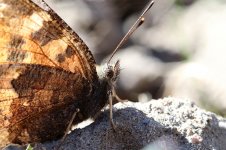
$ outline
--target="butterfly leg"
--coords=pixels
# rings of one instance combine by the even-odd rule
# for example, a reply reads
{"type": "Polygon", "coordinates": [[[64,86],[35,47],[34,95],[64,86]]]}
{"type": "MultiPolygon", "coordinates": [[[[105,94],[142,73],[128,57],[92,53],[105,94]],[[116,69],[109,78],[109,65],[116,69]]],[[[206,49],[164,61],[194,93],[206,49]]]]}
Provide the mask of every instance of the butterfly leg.
{"type": "Polygon", "coordinates": [[[114,131],[116,131],[116,127],[113,120],[113,96],[110,96],[109,99],[109,104],[110,118],[111,126],[112,126],[114,131]]]}
{"type": "Polygon", "coordinates": [[[76,110],[73,114],[68,125],[64,135],[61,140],[59,144],[55,149],[56,150],[60,149],[60,148],[66,137],[68,132],[71,130],[73,121],[77,114],[77,112],[78,114],[80,110],[78,109],[76,109],[76,110]]]}
{"type": "Polygon", "coordinates": [[[112,86],[112,97],[113,97],[119,102],[123,103],[129,101],[126,99],[121,99],[117,94],[114,86],[112,86]]]}

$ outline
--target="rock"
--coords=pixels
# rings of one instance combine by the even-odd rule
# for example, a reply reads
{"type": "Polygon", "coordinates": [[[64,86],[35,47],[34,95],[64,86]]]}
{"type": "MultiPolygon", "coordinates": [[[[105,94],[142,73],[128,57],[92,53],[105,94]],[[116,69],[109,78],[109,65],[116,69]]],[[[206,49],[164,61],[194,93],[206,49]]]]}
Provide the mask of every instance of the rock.
{"type": "MultiPolygon", "coordinates": [[[[107,110],[100,114],[96,121],[84,128],[74,130],[69,134],[61,145],[60,149],[120,149],[145,149],[143,150],[152,149],[162,149],[173,150],[178,149],[182,150],[193,149],[224,149],[226,146],[225,140],[226,136],[226,119],[201,109],[188,100],[184,99],[168,98],[163,98],[165,99],[154,100],[144,103],[137,103],[127,102],[114,105],[114,121],[116,125],[116,133],[112,128],[109,122],[109,111],[107,110]]],[[[40,144],[36,145],[36,149],[42,148],[43,149],[49,149],[57,146],[60,142],[49,142],[51,143],[40,144]]]]}
{"type": "Polygon", "coordinates": [[[186,97],[193,100],[195,104],[210,111],[217,113],[223,116],[226,115],[226,104],[225,99],[226,95],[225,90],[225,80],[219,76],[221,76],[222,75],[217,76],[216,74],[224,74],[223,71],[221,73],[220,69],[220,67],[218,71],[213,71],[213,69],[216,69],[221,66],[215,67],[209,67],[204,64],[199,63],[195,62],[191,62],[181,65],[180,65],[170,72],[168,72],[168,74],[166,78],[165,79],[165,87],[164,94],[165,96],[170,95],[172,95],[176,97],[186,97]]]}

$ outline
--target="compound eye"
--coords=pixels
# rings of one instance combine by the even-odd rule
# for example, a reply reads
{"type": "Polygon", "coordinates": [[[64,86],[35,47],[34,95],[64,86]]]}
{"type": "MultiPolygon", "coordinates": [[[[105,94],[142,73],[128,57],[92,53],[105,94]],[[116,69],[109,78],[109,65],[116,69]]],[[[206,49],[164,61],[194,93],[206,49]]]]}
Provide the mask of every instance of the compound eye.
{"type": "Polygon", "coordinates": [[[113,78],[114,74],[114,71],[110,69],[111,70],[108,70],[106,75],[108,79],[109,79],[113,78]]]}

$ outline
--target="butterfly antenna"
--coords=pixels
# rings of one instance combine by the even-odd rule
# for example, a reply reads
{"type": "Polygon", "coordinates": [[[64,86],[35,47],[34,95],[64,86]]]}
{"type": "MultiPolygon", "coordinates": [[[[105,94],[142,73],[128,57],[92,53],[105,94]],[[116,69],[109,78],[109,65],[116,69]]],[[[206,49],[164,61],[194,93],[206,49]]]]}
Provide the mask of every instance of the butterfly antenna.
{"type": "Polygon", "coordinates": [[[116,47],[110,57],[108,61],[107,60],[107,64],[109,64],[111,60],[117,51],[129,38],[134,32],[136,30],[143,24],[145,19],[144,16],[150,9],[153,6],[154,2],[155,1],[151,0],[147,6],[146,6],[144,10],[136,21],[128,31],[116,47]]]}

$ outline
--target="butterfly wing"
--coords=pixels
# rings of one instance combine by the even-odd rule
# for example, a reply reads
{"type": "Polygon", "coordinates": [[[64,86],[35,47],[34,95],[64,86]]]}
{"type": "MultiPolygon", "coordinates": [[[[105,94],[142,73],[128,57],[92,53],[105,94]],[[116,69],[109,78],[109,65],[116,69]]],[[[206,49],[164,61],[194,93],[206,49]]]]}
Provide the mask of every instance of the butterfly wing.
{"type": "Polygon", "coordinates": [[[27,0],[0,0],[1,5],[0,6],[0,45],[1,49],[0,54],[0,63],[15,63],[35,64],[39,64],[56,67],[57,66],[69,71],[73,72],[77,71],[77,69],[81,72],[83,76],[89,80],[96,80],[97,77],[95,67],[95,62],[92,55],[84,43],[75,32],[72,31],[70,27],[41,0],[33,0],[34,2],[27,0]],[[38,2],[39,6],[35,4],[38,2]]]}
{"type": "Polygon", "coordinates": [[[11,142],[20,143],[43,141],[58,138],[63,135],[70,119],[76,108],[79,108],[89,100],[87,97],[92,93],[95,83],[99,81],[96,72],[94,59],[87,47],[78,36],[67,26],[65,22],[58,17],[42,0],[0,0],[0,129],[1,133],[0,138],[0,147],[11,142]]]}

